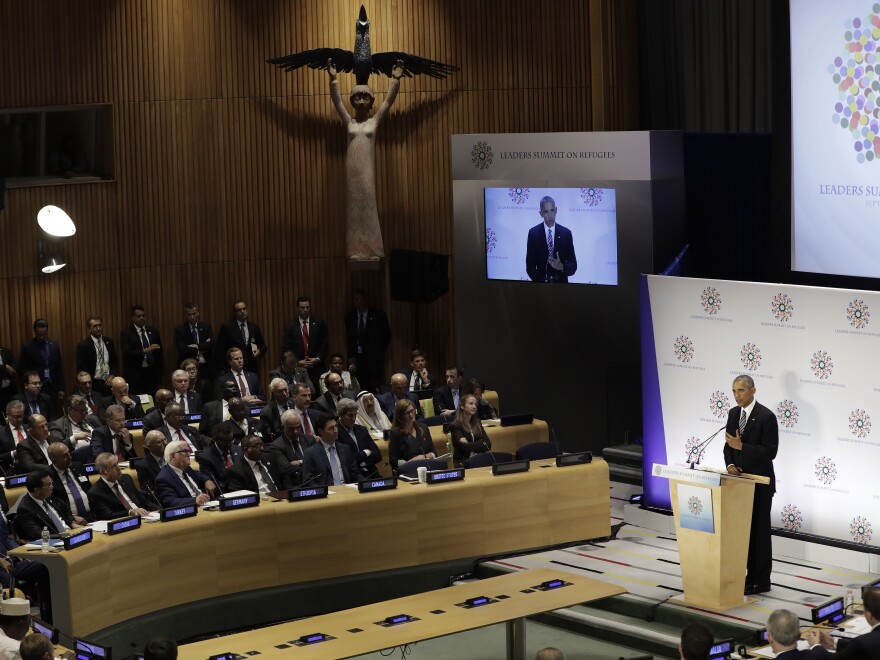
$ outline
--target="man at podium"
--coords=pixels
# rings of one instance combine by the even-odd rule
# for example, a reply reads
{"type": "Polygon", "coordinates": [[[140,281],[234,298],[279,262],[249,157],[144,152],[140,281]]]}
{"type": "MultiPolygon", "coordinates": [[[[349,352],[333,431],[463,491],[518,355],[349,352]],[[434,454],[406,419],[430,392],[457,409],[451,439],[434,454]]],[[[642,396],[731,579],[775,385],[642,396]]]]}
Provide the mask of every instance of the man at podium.
{"type": "Polygon", "coordinates": [[[755,486],[745,586],[745,595],[752,595],[770,591],[770,580],[772,565],[772,547],[770,518],[773,495],[775,491],[775,478],[773,463],[778,447],[778,428],[776,416],[766,407],[757,402],[754,397],[756,389],[753,379],[747,375],[740,375],[733,381],[733,393],[737,406],[729,411],[726,428],[726,444],[724,448],[724,456],[728,474],[739,474],[746,473],[770,477],[770,483],[767,487],[759,485],[755,486]]]}

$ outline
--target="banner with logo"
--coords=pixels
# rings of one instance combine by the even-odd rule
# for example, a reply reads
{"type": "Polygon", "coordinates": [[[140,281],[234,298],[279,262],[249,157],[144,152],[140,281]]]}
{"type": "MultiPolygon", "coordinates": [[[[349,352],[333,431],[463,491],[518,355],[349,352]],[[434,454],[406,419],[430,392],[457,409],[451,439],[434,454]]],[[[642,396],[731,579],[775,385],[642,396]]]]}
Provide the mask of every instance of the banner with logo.
{"type": "Polygon", "coordinates": [[[643,276],[641,303],[646,502],[651,506],[670,507],[667,480],[653,477],[649,467],[655,463],[685,466],[695,450],[702,465],[723,469],[723,432],[701,451],[695,448],[725,424],[729,409],[735,405],[731,390],[734,377],[744,372],[756,381],[756,400],[775,413],[779,428],[779,450],[773,466],[778,480],[772,515],[773,526],[878,547],[876,525],[880,524],[880,431],[872,427],[880,412],[880,293],[848,290],[652,276],[643,276]]]}
{"type": "Polygon", "coordinates": [[[679,518],[681,528],[714,533],[714,518],[712,492],[710,488],[685,484],[679,484],[677,489],[679,518]]]}

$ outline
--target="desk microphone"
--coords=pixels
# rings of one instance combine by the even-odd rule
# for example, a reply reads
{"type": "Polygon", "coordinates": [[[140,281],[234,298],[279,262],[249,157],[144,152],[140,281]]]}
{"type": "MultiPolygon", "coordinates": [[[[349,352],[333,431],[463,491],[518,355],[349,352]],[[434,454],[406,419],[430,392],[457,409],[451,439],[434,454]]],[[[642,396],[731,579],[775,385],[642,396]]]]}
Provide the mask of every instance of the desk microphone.
{"type": "Polygon", "coordinates": [[[305,487],[312,483],[314,481],[320,476],[322,476],[321,473],[317,472],[308,479],[301,483],[299,487],[305,487]]]}
{"type": "Polygon", "coordinates": [[[148,494],[157,505],[161,511],[164,507],[158,499],[155,494],[152,486],[148,484],[145,484],[143,490],[144,492],[148,494]]]}
{"type": "Polygon", "coordinates": [[[548,428],[553,439],[553,443],[557,445],[558,450],[556,455],[560,455],[564,454],[564,450],[562,444],[558,442],[557,438],[555,434],[555,430],[553,426],[548,424],[548,428]]]}
{"type": "Polygon", "coordinates": [[[694,447],[691,450],[688,454],[687,460],[690,464],[690,469],[694,469],[694,465],[700,461],[695,460],[719,433],[726,428],[726,424],[725,424],[705,440],[694,447]]]}

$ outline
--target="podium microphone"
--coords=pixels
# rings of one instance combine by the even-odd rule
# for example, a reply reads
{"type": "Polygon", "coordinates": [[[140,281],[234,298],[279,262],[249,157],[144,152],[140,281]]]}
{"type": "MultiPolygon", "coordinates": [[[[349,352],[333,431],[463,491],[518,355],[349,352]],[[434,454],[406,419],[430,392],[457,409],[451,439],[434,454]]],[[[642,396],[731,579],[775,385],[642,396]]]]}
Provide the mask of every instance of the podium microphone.
{"type": "Polygon", "coordinates": [[[691,450],[688,454],[687,460],[690,464],[690,469],[695,469],[694,465],[700,461],[695,460],[719,433],[726,428],[726,423],[705,440],[694,447],[691,450]]]}

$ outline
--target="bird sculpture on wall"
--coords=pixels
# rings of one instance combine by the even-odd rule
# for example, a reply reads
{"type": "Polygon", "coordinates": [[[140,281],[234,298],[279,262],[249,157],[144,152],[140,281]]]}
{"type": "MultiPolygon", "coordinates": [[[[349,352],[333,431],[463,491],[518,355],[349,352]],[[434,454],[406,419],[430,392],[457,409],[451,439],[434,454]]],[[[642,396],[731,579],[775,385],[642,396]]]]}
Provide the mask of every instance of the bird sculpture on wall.
{"type": "Polygon", "coordinates": [[[354,71],[357,85],[366,85],[371,73],[381,74],[392,78],[392,70],[398,61],[402,62],[405,77],[416,75],[426,75],[443,80],[449,74],[458,71],[458,67],[403,52],[395,51],[372,54],[370,42],[370,23],[364,6],[362,4],[356,26],[354,52],[336,48],[319,48],[274,58],[268,59],[268,63],[276,65],[288,72],[306,66],[313,69],[326,69],[330,59],[340,71],[348,73],[354,71]]]}
{"type": "Polygon", "coordinates": [[[348,141],[345,160],[346,176],[346,248],[349,262],[367,268],[375,268],[385,255],[376,197],[375,138],[378,127],[396,99],[400,84],[400,78],[421,74],[444,80],[448,74],[459,70],[457,67],[403,52],[393,51],[372,54],[370,42],[369,23],[365,9],[362,5],[355,28],[354,52],[336,48],[320,48],[266,60],[286,71],[293,71],[304,66],[328,71],[331,102],[347,131],[348,141]],[[385,99],[379,110],[372,114],[375,97],[368,83],[371,73],[384,74],[391,79],[385,99]],[[337,76],[338,71],[355,73],[356,83],[350,91],[350,102],[355,114],[350,114],[342,101],[337,76]]]}

